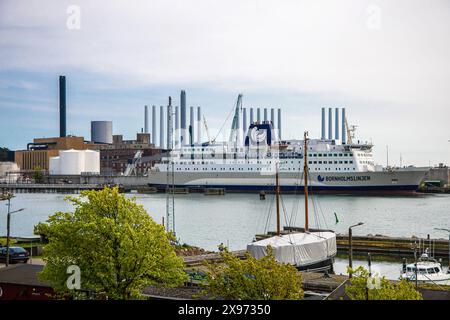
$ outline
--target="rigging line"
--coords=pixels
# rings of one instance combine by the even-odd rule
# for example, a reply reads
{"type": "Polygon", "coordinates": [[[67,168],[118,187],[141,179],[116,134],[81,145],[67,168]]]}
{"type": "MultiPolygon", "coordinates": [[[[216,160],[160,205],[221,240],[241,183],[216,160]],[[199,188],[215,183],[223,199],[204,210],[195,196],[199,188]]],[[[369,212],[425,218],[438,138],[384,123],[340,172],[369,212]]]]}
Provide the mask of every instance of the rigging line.
{"type": "Polygon", "coordinates": [[[285,219],[285,223],[287,224],[289,223],[287,217],[286,210],[284,202],[283,197],[284,196],[280,195],[281,202],[283,211],[284,219],[285,219]]]}
{"type": "Polygon", "coordinates": [[[273,209],[273,205],[275,201],[275,197],[276,197],[275,193],[272,194],[274,195],[270,197],[270,201],[267,206],[267,204],[266,203],[266,207],[265,211],[268,212],[267,218],[266,220],[266,224],[264,229],[264,233],[268,233],[268,229],[270,224],[271,217],[273,209]],[[268,205],[268,209],[267,207],[268,205]]]}
{"type": "MultiPolygon", "coordinates": [[[[299,197],[295,197],[291,215],[291,219],[290,223],[291,225],[295,225],[295,221],[296,222],[299,209],[300,202],[301,198],[299,197]]],[[[301,170],[301,165],[299,164],[300,167],[299,167],[297,179],[296,180],[298,181],[303,179],[303,172],[299,170],[301,170]]],[[[294,195],[297,196],[298,194],[298,189],[299,185],[297,184],[295,188],[295,192],[294,195]]]]}
{"type": "Polygon", "coordinates": [[[230,117],[233,113],[235,110],[236,104],[234,104],[228,115],[220,128],[217,134],[213,140],[213,142],[214,140],[215,142],[218,137],[223,128],[228,121],[230,117]]]}
{"type": "MultiPolygon", "coordinates": [[[[295,225],[296,220],[298,211],[298,208],[300,203],[300,199],[301,198],[297,197],[297,202],[295,197],[291,215],[291,219],[290,223],[291,225],[295,225]]],[[[297,173],[297,177],[296,181],[298,182],[299,180],[303,178],[303,174],[301,170],[301,165],[299,162],[299,167],[297,173]]],[[[295,189],[294,196],[298,195],[298,188],[299,186],[297,182],[294,191],[295,189]]]]}

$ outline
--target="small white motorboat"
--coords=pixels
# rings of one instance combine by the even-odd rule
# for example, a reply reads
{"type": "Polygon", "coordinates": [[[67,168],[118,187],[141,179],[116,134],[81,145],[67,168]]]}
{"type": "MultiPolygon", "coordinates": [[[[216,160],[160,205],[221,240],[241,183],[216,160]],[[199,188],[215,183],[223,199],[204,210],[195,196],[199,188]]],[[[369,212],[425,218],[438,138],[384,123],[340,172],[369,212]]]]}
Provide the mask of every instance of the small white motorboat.
{"type": "Polygon", "coordinates": [[[429,283],[441,285],[450,285],[450,273],[446,273],[444,272],[441,264],[433,258],[429,257],[427,249],[416,262],[405,265],[403,265],[403,269],[400,278],[415,282],[417,277],[417,283],[429,283]]]}

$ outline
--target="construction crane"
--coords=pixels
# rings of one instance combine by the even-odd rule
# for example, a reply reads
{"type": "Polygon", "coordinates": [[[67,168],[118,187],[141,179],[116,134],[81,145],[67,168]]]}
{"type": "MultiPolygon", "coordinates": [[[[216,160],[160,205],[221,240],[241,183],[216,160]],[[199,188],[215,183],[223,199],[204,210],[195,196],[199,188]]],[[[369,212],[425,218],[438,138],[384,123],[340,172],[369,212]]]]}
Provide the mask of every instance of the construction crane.
{"type": "Polygon", "coordinates": [[[355,133],[357,126],[358,125],[351,125],[350,127],[347,121],[347,119],[345,116],[345,123],[347,135],[347,141],[346,143],[351,145],[353,142],[353,138],[355,137],[355,133]]]}
{"type": "Polygon", "coordinates": [[[129,176],[132,174],[136,174],[136,165],[140,163],[142,158],[143,152],[142,150],[138,150],[127,166],[123,174],[125,176],[129,176]]]}
{"type": "Polygon", "coordinates": [[[242,94],[239,94],[236,102],[234,115],[232,124],[231,129],[229,141],[232,142],[236,142],[239,138],[239,122],[240,120],[239,113],[242,112],[242,94]]]}
{"type": "Polygon", "coordinates": [[[212,142],[216,142],[215,141],[211,141],[211,140],[208,127],[205,116],[203,114],[203,122],[207,136],[208,140],[208,143],[211,144],[212,142]]]}

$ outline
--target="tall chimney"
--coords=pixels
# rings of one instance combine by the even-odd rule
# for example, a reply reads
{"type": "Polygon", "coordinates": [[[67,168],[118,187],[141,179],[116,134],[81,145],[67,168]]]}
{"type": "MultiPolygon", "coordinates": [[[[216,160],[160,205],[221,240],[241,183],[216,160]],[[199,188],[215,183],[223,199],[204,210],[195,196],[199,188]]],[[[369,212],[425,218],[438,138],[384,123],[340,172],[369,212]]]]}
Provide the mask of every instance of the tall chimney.
{"type": "Polygon", "coordinates": [[[156,137],[156,107],[154,104],[152,107],[152,133],[151,140],[152,138],[152,142],[156,147],[157,142],[156,137]]]}
{"type": "Polygon", "coordinates": [[[160,141],[160,148],[163,149],[164,149],[164,107],[162,106],[160,106],[160,141]]]}
{"type": "Polygon", "coordinates": [[[190,141],[189,139],[191,145],[192,144],[195,142],[194,135],[194,108],[192,105],[190,108],[190,141]]]}
{"type": "Polygon", "coordinates": [[[148,128],[148,107],[149,106],[145,105],[144,112],[144,131],[145,133],[149,133],[148,128]]]}
{"type": "Polygon", "coordinates": [[[173,149],[173,120],[172,103],[170,95],[169,97],[169,102],[167,106],[167,134],[167,149],[169,150],[173,149]]]}
{"type": "Polygon", "coordinates": [[[254,109],[252,108],[250,108],[250,123],[251,125],[254,121],[254,109]]]}
{"type": "Polygon", "coordinates": [[[340,136],[339,129],[339,108],[335,108],[335,139],[338,140],[339,140],[339,134],[340,136]]]}
{"type": "Polygon", "coordinates": [[[282,133],[281,116],[281,108],[278,108],[278,132],[279,140],[283,139],[282,138],[282,133]]]}
{"type": "Polygon", "coordinates": [[[181,136],[180,141],[181,139],[181,145],[187,144],[188,143],[186,133],[186,95],[185,90],[183,90],[181,91],[180,102],[180,108],[181,128],[181,136]]]}
{"type": "Polygon", "coordinates": [[[268,112],[267,108],[264,108],[264,121],[267,121],[268,119],[268,112]]]}
{"type": "Polygon", "coordinates": [[[177,148],[179,143],[180,136],[179,121],[179,108],[177,105],[175,108],[175,133],[174,131],[175,148],[177,148]]]}
{"type": "Polygon", "coordinates": [[[242,134],[243,140],[244,142],[246,134],[248,128],[247,119],[247,109],[245,108],[242,109],[243,115],[242,128],[243,136],[242,134]]]}
{"type": "Polygon", "coordinates": [[[66,137],[66,80],[65,76],[59,76],[59,102],[60,122],[60,137],[66,137]]]}
{"type": "Polygon", "coordinates": [[[271,108],[271,117],[272,127],[276,126],[275,125],[275,112],[274,108],[271,108]]]}
{"type": "Polygon", "coordinates": [[[257,122],[259,122],[260,124],[261,120],[261,112],[260,108],[257,108],[257,122]]]}
{"type": "Polygon", "coordinates": [[[342,108],[342,120],[341,118],[342,124],[342,129],[341,127],[342,133],[342,143],[345,144],[347,143],[346,130],[346,121],[345,108],[342,108]]]}
{"type": "Polygon", "coordinates": [[[332,108],[329,108],[328,113],[329,113],[328,118],[329,116],[328,121],[328,139],[331,140],[333,139],[332,126],[332,108]]]}
{"type": "Polygon", "coordinates": [[[201,112],[201,108],[199,105],[197,108],[197,142],[198,144],[202,143],[202,129],[201,112]]]}
{"type": "Polygon", "coordinates": [[[326,124],[325,115],[325,109],[323,106],[322,110],[321,127],[321,139],[324,140],[326,139],[326,133],[325,122],[326,124]]]}

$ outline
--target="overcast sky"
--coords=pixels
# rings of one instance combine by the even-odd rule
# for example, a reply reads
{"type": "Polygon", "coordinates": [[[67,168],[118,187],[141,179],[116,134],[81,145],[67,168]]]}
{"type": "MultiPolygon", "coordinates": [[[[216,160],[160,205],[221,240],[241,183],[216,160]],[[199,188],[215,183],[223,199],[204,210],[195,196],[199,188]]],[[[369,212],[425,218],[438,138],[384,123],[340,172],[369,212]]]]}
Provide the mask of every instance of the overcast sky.
{"type": "Polygon", "coordinates": [[[306,129],[312,137],[319,137],[321,107],[346,107],[349,124],[358,125],[357,138],[375,143],[374,157],[378,163],[386,164],[386,146],[390,145],[390,164],[399,163],[401,153],[405,164],[425,165],[443,162],[450,163],[450,2],[446,0],[418,1],[384,1],[218,0],[68,1],[60,0],[18,1],[0,0],[0,146],[21,150],[35,137],[58,136],[58,74],[67,75],[68,133],[90,138],[90,120],[113,120],[114,133],[132,139],[143,125],[143,105],[164,105],[170,94],[179,106],[179,90],[186,89],[188,106],[202,106],[212,134],[216,132],[234,104],[238,93],[244,93],[244,106],[279,107],[283,110],[283,138],[300,138],[306,129]]]}

